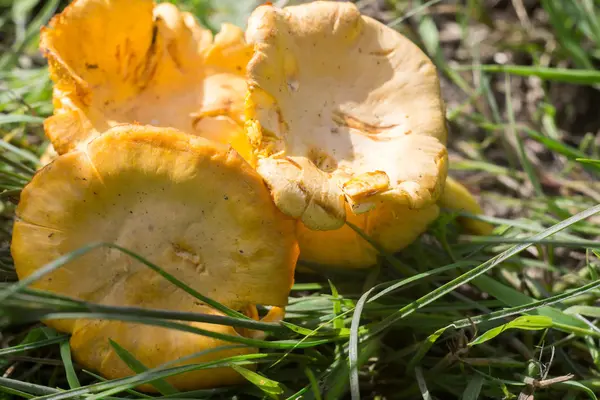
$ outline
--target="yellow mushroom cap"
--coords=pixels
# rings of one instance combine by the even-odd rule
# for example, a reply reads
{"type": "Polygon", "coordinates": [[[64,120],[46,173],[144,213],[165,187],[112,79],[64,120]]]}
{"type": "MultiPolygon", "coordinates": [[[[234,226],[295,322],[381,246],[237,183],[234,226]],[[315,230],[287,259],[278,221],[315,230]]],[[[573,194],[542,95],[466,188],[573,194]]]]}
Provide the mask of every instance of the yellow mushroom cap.
{"type": "MultiPolygon", "coordinates": [[[[362,230],[371,240],[388,253],[393,253],[404,248],[416,240],[439,215],[439,207],[434,205],[418,209],[410,209],[406,206],[389,203],[382,203],[377,205],[376,209],[367,213],[357,215],[348,210],[347,215],[347,221],[362,230]]],[[[379,251],[371,244],[349,226],[345,225],[339,229],[323,231],[310,230],[302,224],[298,225],[298,240],[301,252],[299,257],[304,261],[340,268],[364,268],[374,266],[377,262],[379,251]]]]}
{"type": "Polygon", "coordinates": [[[246,102],[247,130],[257,158],[257,169],[269,185],[276,204],[284,213],[299,218],[307,228],[315,230],[340,229],[346,218],[346,204],[356,214],[368,212],[381,202],[417,209],[433,206],[440,195],[447,172],[447,164],[445,112],[435,66],[419,48],[402,35],[369,17],[361,15],[356,6],[347,2],[316,1],[308,4],[279,8],[269,5],[259,6],[249,18],[246,40],[254,46],[254,54],[248,66],[248,94],[246,102]]]}
{"type": "MultiPolygon", "coordinates": [[[[140,255],[162,268],[197,291],[235,310],[245,310],[259,304],[281,307],[286,306],[298,252],[295,235],[296,223],[276,208],[262,179],[250,165],[230,147],[172,129],[143,126],[126,125],[113,128],[77,150],[61,155],[38,172],[22,192],[15,222],[11,249],[19,279],[23,279],[51,261],[91,243],[100,242],[115,243],[140,255]]],[[[31,287],[97,303],[218,314],[137,261],[115,249],[98,248],[74,260],[34,283],[31,287]]],[[[180,332],[113,321],[54,320],[47,322],[51,327],[73,334],[72,341],[75,358],[84,365],[112,378],[131,372],[123,363],[118,362],[107,341],[109,337],[126,348],[150,368],[182,356],[228,343],[180,332]]],[[[238,375],[227,369],[195,371],[170,380],[184,390],[233,383],[238,375]]],[[[235,334],[235,329],[226,326],[195,324],[204,328],[223,333],[235,334]]],[[[256,350],[238,350],[204,356],[203,361],[256,350]]]]}
{"type": "Polygon", "coordinates": [[[199,26],[191,14],[179,11],[173,4],[165,3],[157,5],[151,0],[75,0],[60,14],[52,19],[48,27],[42,30],[40,47],[48,59],[51,77],[54,83],[53,101],[55,108],[54,115],[45,122],[45,131],[59,154],[70,151],[113,126],[123,123],[136,123],[175,128],[187,133],[201,135],[210,139],[233,145],[244,158],[250,157],[250,147],[244,131],[243,99],[246,91],[245,68],[251,54],[251,47],[245,43],[243,30],[230,24],[224,24],[221,30],[214,38],[211,32],[199,26]]]}

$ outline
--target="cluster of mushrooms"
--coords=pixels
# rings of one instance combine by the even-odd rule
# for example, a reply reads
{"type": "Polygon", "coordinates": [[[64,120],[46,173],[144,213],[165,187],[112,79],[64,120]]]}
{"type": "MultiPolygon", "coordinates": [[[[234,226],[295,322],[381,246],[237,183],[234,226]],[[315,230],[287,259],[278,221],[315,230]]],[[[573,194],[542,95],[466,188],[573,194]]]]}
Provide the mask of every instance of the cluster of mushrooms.
{"type": "MultiPolygon", "coordinates": [[[[385,250],[394,253],[414,241],[438,215],[440,206],[480,213],[478,204],[464,187],[447,177],[446,120],[435,66],[417,46],[397,32],[362,14],[352,3],[320,1],[281,9],[269,4],[259,6],[249,18],[246,31],[225,23],[217,35],[199,26],[193,16],[168,3],[156,4],[151,0],[75,0],[41,32],[41,47],[48,60],[53,85],[54,114],[44,122],[54,152],[22,192],[13,233],[12,252],[19,277],[24,279],[49,262],[93,242],[112,242],[144,257],[205,296],[258,320],[257,305],[272,306],[264,320],[281,320],[292,284],[297,259],[344,268],[366,268],[376,263],[377,250],[345,223],[356,225],[385,250]]],[[[138,261],[112,248],[97,248],[36,281],[31,287],[95,303],[222,315],[222,313],[190,296],[138,261]]],[[[225,341],[165,328],[111,320],[45,320],[50,327],[72,334],[71,348],[77,362],[112,379],[134,374],[108,343],[112,338],[148,368],[195,353],[228,345],[225,341]]],[[[244,380],[231,367],[190,372],[167,379],[169,383],[181,390],[216,387],[244,380]]],[[[198,363],[259,351],[253,347],[227,348],[184,361],[198,363]]],[[[189,323],[206,330],[233,335],[251,334],[247,331],[209,323],[189,323]]],[[[474,233],[489,233],[489,225],[463,218],[464,228],[474,233]]]]}

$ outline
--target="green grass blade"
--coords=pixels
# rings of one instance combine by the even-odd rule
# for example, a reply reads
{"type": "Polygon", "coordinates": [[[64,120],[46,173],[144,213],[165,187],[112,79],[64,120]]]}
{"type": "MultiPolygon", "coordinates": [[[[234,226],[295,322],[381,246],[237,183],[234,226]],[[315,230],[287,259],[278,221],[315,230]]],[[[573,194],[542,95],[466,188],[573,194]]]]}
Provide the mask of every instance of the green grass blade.
{"type": "Polygon", "coordinates": [[[315,400],[322,400],[322,398],[319,386],[315,376],[313,372],[308,367],[304,369],[306,375],[309,381],[313,396],[314,396],[315,400]]]}
{"type": "Polygon", "coordinates": [[[474,317],[469,320],[463,319],[455,323],[457,327],[468,326],[464,324],[478,323],[481,321],[508,317],[516,314],[534,311],[540,315],[544,315],[550,317],[555,323],[567,326],[574,332],[588,332],[593,334],[583,322],[574,317],[549,306],[579,295],[600,287],[600,281],[596,281],[569,292],[557,295],[544,299],[536,301],[528,296],[516,290],[506,286],[487,276],[481,276],[474,282],[477,287],[495,297],[511,307],[511,308],[494,312],[481,317],[474,317]]]}
{"type": "MultiPolygon", "coordinates": [[[[34,398],[35,396],[19,390],[10,388],[5,386],[0,385],[0,392],[6,393],[7,394],[24,398],[29,399],[34,398]]],[[[5,400],[11,399],[10,398],[6,398],[0,395],[0,399],[5,400]]]]}
{"type": "Polygon", "coordinates": [[[138,307],[112,306],[76,301],[68,302],[69,298],[61,298],[57,295],[50,302],[51,298],[29,291],[33,294],[18,294],[5,301],[5,313],[11,318],[14,323],[24,323],[35,322],[36,320],[49,318],[53,314],[59,313],[65,318],[71,319],[76,317],[68,315],[74,313],[81,316],[85,313],[101,313],[114,316],[116,319],[120,316],[132,316],[181,321],[198,322],[213,324],[241,327],[272,332],[288,332],[287,328],[292,330],[293,324],[286,324],[285,327],[277,323],[268,323],[247,319],[240,319],[232,317],[208,314],[162,310],[158,309],[149,309],[138,307]],[[13,311],[8,315],[9,310],[13,311]]]}
{"type": "Polygon", "coordinates": [[[285,391],[283,386],[279,382],[269,379],[262,375],[252,371],[244,367],[235,365],[231,365],[232,368],[241,375],[247,380],[251,383],[257,387],[269,397],[273,399],[279,399],[281,395],[283,395],[285,391]]]}
{"type": "MultiPolygon", "coordinates": [[[[484,274],[499,264],[526,249],[531,244],[526,243],[515,246],[455,279],[443,285],[424,296],[402,308],[389,316],[371,330],[370,336],[386,329],[398,320],[407,316],[454,290],[461,285],[471,281],[476,278],[484,274]]],[[[544,239],[566,228],[575,223],[583,220],[600,212],[600,204],[565,220],[531,237],[532,241],[544,239]]]]}
{"type": "MultiPolygon", "coordinates": [[[[519,129],[525,133],[530,137],[535,140],[547,147],[550,150],[559,154],[563,155],[571,160],[576,161],[580,161],[588,156],[581,151],[577,149],[567,145],[560,141],[543,135],[531,129],[524,127],[519,127],[519,129]]],[[[600,166],[592,164],[590,169],[596,172],[600,172],[600,166]]]]}
{"type": "Polygon", "coordinates": [[[598,400],[598,398],[593,390],[579,382],[575,381],[568,381],[566,382],[562,382],[557,384],[556,386],[559,387],[567,387],[565,388],[576,390],[587,394],[590,400],[598,400]]]}
{"type": "Polygon", "coordinates": [[[531,163],[527,154],[522,140],[517,131],[516,126],[512,103],[511,83],[510,76],[505,76],[505,91],[506,95],[505,98],[510,130],[514,138],[517,148],[519,160],[529,179],[529,183],[531,183],[537,195],[542,198],[544,197],[544,192],[535,169],[531,163]]]}
{"type": "Polygon", "coordinates": [[[358,352],[359,338],[360,316],[369,296],[376,288],[375,286],[363,294],[357,303],[355,309],[352,319],[350,331],[349,348],[348,358],[349,362],[349,374],[350,372],[349,380],[352,400],[360,400],[360,392],[358,368],[358,360],[359,356],[358,352]]]}
{"type": "Polygon", "coordinates": [[[521,316],[507,323],[495,328],[489,330],[469,343],[470,347],[482,344],[494,338],[509,329],[532,330],[540,330],[550,328],[553,326],[551,318],[544,316],[521,316]]]}
{"type": "Polygon", "coordinates": [[[278,356],[274,356],[266,354],[257,353],[240,356],[227,357],[217,361],[213,361],[199,364],[193,364],[163,369],[161,368],[150,369],[145,372],[129,377],[111,380],[90,385],[79,388],[40,397],[39,400],[55,400],[75,398],[80,396],[89,395],[88,400],[104,398],[106,396],[118,393],[123,391],[157,379],[162,379],[172,376],[198,370],[216,368],[228,366],[234,363],[237,365],[247,365],[259,362],[267,362],[276,360],[278,356]]]}
{"type": "Polygon", "coordinates": [[[84,313],[53,313],[45,314],[43,318],[52,319],[95,319],[112,320],[143,324],[148,325],[172,329],[201,335],[224,341],[249,345],[255,347],[278,349],[305,348],[312,347],[322,344],[335,342],[347,338],[339,334],[337,337],[321,339],[296,341],[291,339],[272,341],[268,341],[218,333],[205,329],[198,328],[187,324],[166,321],[163,319],[156,318],[140,317],[133,315],[118,315],[102,313],[95,313],[88,312],[84,313]]]}
{"type": "Polygon", "coordinates": [[[39,117],[28,115],[10,114],[8,115],[0,115],[0,125],[6,124],[19,123],[38,124],[42,124],[45,119],[41,117],[39,117]]]}
{"type": "Polygon", "coordinates": [[[504,65],[470,65],[466,66],[459,66],[455,69],[459,71],[464,70],[478,70],[489,73],[506,73],[521,76],[535,76],[544,80],[569,83],[574,84],[588,85],[600,83],[600,71],[591,69],[587,70],[581,69],[549,68],[534,66],[504,65]]]}
{"type": "Polygon", "coordinates": [[[70,347],[69,342],[65,341],[60,344],[60,353],[62,361],[64,366],[68,384],[71,389],[79,388],[81,385],[77,376],[72,360],[70,347]]]}
{"type": "Polygon", "coordinates": [[[40,160],[33,154],[26,150],[24,150],[9,143],[4,140],[0,140],[0,147],[32,163],[36,166],[40,166],[40,160]]]}
{"type": "MultiPolygon", "coordinates": [[[[121,360],[133,371],[137,374],[139,374],[147,371],[148,369],[145,365],[138,360],[128,351],[117,343],[111,339],[109,339],[109,343],[121,360]]],[[[158,380],[147,382],[156,388],[161,394],[165,395],[169,395],[173,394],[178,393],[178,390],[164,380],[162,379],[156,379],[158,380]]]]}
{"type": "Polygon", "coordinates": [[[40,348],[46,347],[55,344],[62,343],[68,341],[68,336],[64,335],[65,336],[60,336],[43,340],[36,341],[31,343],[23,344],[6,348],[0,349],[0,357],[17,354],[40,348]]]}
{"type": "Polygon", "coordinates": [[[469,382],[462,396],[462,400],[476,400],[479,398],[484,381],[484,379],[481,375],[477,375],[472,377],[469,382]]]}
{"type": "Polygon", "coordinates": [[[565,314],[569,314],[573,315],[577,314],[596,319],[600,319],[600,307],[589,306],[585,305],[576,305],[568,308],[563,311],[565,314]]]}
{"type": "Polygon", "coordinates": [[[133,252],[112,243],[93,243],[82,247],[58,258],[37,270],[26,278],[21,280],[2,292],[0,292],[0,303],[7,299],[15,293],[19,292],[32,283],[38,280],[47,274],[61,267],[72,260],[85,254],[90,251],[103,247],[116,249],[135,259],[154,271],[173,284],[199,300],[231,317],[246,319],[251,319],[243,314],[229,308],[201,294],[189,286],[174,277],[159,267],[133,252]]]}
{"type": "Polygon", "coordinates": [[[39,385],[8,378],[0,377],[0,387],[3,387],[37,396],[54,395],[61,392],[60,390],[39,385]]]}

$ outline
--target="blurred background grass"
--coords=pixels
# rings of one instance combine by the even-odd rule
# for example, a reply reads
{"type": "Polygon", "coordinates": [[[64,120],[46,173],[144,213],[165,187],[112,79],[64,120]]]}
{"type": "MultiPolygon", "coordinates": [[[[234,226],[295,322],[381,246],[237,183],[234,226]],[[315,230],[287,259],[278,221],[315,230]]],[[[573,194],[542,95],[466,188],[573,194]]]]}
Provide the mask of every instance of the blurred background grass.
{"type": "MultiPolygon", "coordinates": [[[[313,338],[326,338],[329,343],[262,352],[281,362],[262,365],[246,386],[188,394],[166,394],[162,398],[293,398],[316,399],[354,398],[403,399],[564,399],[595,398],[600,389],[600,283],[598,279],[600,223],[597,206],[600,201],[600,72],[600,3],[596,0],[453,0],[435,1],[361,0],[356,2],[363,12],[402,32],[428,53],[438,67],[452,131],[450,138],[451,172],[480,197],[489,221],[497,225],[495,237],[469,237],[459,233],[452,214],[443,214],[425,236],[399,255],[382,257],[381,265],[363,273],[343,273],[323,268],[318,275],[299,276],[290,301],[287,320],[309,331],[288,332],[274,339],[286,339],[297,345],[313,338]],[[560,225],[561,234],[530,237],[587,209],[588,213],[560,225]],[[396,290],[373,297],[391,284],[396,290]],[[284,358],[287,351],[306,358],[284,358]],[[502,333],[494,328],[509,323],[502,333]]],[[[39,29],[69,2],[56,0],[0,0],[0,281],[4,292],[15,278],[9,247],[14,207],[20,191],[32,175],[47,144],[41,123],[52,112],[51,89],[45,62],[37,48],[39,29]]],[[[29,297],[0,302],[0,398],[29,398],[41,395],[69,398],[103,394],[117,385],[90,386],[99,379],[70,360],[67,339],[33,321],[36,307],[45,301],[29,297]],[[75,390],[81,386],[88,392],[59,392],[56,388],[75,390]]],[[[238,0],[172,0],[214,31],[226,20],[242,26],[257,2],[238,0]]],[[[112,398],[142,398],[141,394],[131,391],[114,394],[112,398]]],[[[277,5],[292,5],[300,1],[278,1],[277,5]]]]}

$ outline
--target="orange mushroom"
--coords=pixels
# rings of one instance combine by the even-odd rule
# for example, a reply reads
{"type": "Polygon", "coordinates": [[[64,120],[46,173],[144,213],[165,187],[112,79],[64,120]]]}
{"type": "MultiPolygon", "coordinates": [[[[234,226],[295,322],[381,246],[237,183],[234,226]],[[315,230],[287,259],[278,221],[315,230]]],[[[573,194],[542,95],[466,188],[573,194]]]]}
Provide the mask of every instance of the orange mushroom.
{"type": "Polygon", "coordinates": [[[416,45],[396,31],[361,13],[351,2],[316,1],[311,3],[281,8],[271,5],[259,6],[249,18],[246,40],[255,47],[248,68],[248,95],[246,99],[246,128],[256,157],[255,166],[270,188],[274,201],[283,212],[300,220],[299,239],[302,260],[344,267],[358,268],[374,265],[378,251],[344,223],[354,223],[388,252],[395,252],[413,242],[439,214],[438,200],[455,207],[450,198],[463,205],[464,193],[451,184],[442,198],[447,176],[447,133],[445,111],[435,65],[416,45]]]}
{"type": "MultiPolygon", "coordinates": [[[[291,288],[298,249],[295,233],[297,223],[276,209],[260,176],[230,147],[171,129],[126,125],[113,128],[69,153],[60,156],[37,173],[21,194],[11,248],[18,277],[23,279],[51,261],[91,243],[102,242],[114,243],[136,253],[157,265],[198,292],[228,307],[256,317],[256,304],[275,306],[272,312],[281,314],[291,288]]],[[[96,303],[223,315],[216,310],[194,298],[136,260],[114,249],[100,248],[71,261],[35,283],[32,287],[96,303]]],[[[154,367],[193,353],[226,345],[224,341],[184,332],[126,322],[77,319],[73,320],[48,320],[47,325],[72,334],[71,342],[74,358],[85,367],[98,371],[107,378],[120,378],[133,373],[108,344],[110,338],[127,349],[147,367],[154,367]]],[[[229,368],[193,371],[167,380],[179,389],[208,388],[242,381],[241,377],[229,368]]],[[[204,362],[257,351],[249,347],[211,353],[186,362],[204,362]]],[[[231,335],[250,334],[246,331],[214,324],[190,323],[197,327],[231,335]]]]}
{"type": "Polygon", "coordinates": [[[210,31],[199,26],[191,14],[179,11],[172,3],[156,4],[151,0],[74,0],[63,12],[52,19],[48,27],[42,30],[40,47],[48,59],[51,77],[54,83],[53,101],[55,109],[54,115],[45,122],[45,130],[58,155],[73,150],[111,127],[124,123],[138,123],[171,128],[233,145],[243,157],[250,157],[250,148],[243,130],[243,98],[246,90],[245,67],[251,55],[251,47],[245,44],[243,30],[230,24],[223,24],[221,31],[214,38],[210,31]]]}

